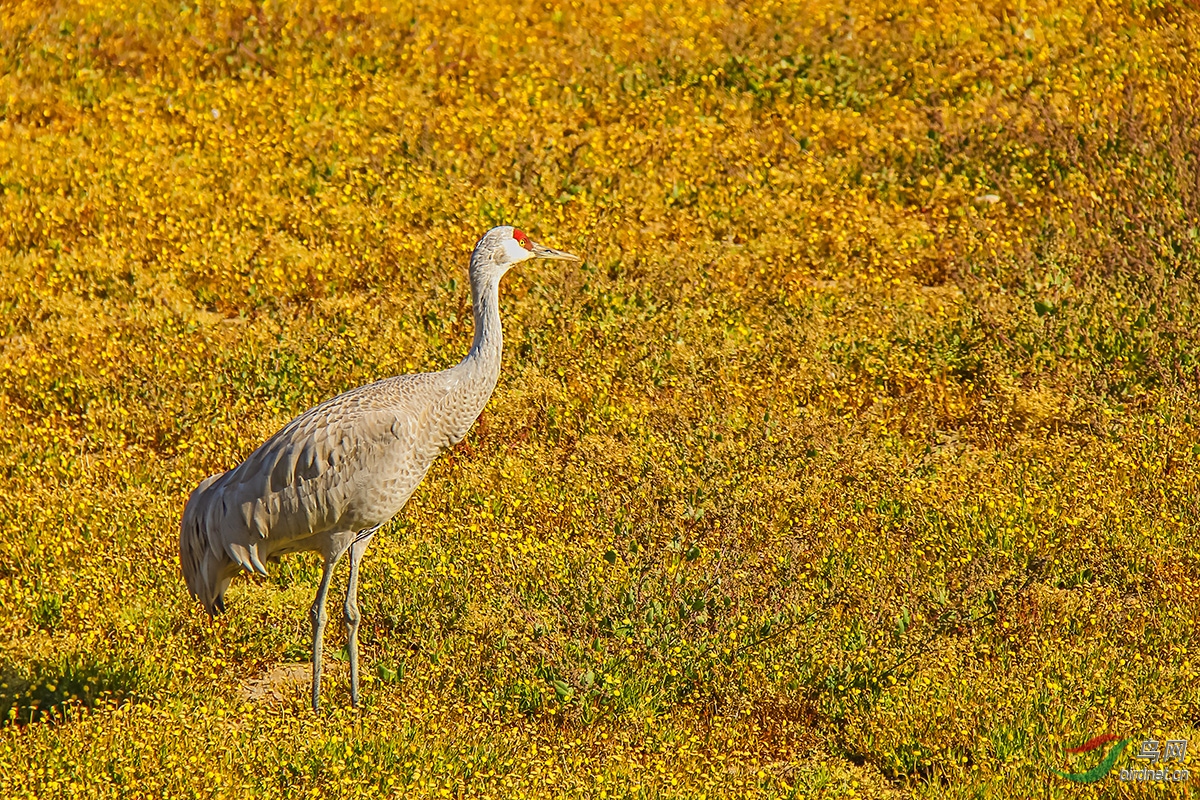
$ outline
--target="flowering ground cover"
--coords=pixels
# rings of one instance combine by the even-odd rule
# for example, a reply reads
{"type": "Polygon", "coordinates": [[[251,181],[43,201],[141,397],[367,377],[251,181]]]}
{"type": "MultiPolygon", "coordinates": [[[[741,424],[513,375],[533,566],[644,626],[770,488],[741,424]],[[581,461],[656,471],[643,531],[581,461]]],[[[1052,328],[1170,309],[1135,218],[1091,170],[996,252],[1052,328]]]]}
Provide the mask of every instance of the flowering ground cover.
{"type": "MultiPolygon", "coordinates": [[[[1200,12],[1181,2],[659,2],[96,2],[8,2],[0,16],[0,615],[0,797],[1183,797],[1196,783],[1068,782],[1047,770],[1086,772],[1101,752],[1065,753],[1098,735],[1194,742],[1200,727],[1200,360],[1200,12]],[[231,467],[295,413],[378,376],[452,366],[471,342],[465,257],[483,230],[507,222],[586,261],[523,264],[501,287],[508,348],[497,393],[467,441],[439,461],[400,517],[377,535],[362,572],[365,708],[353,712],[336,652],[320,715],[306,708],[307,611],[320,574],[315,555],[287,556],[267,578],[238,577],[217,621],[188,598],[177,566],[177,525],[187,494],[205,476],[231,467]]],[[[1116,767],[1146,766],[1129,747],[1116,767]]]]}

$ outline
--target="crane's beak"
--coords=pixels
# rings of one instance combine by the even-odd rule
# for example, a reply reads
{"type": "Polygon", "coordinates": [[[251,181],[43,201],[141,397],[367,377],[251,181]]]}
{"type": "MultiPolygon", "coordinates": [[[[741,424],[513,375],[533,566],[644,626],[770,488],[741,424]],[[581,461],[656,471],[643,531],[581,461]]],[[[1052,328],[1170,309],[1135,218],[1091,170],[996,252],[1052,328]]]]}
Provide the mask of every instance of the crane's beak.
{"type": "Polygon", "coordinates": [[[530,250],[535,258],[540,258],[573,261],[582,261],[579,257],[569,253],[548,247],[536,242],[531,242],[530,250]]]}

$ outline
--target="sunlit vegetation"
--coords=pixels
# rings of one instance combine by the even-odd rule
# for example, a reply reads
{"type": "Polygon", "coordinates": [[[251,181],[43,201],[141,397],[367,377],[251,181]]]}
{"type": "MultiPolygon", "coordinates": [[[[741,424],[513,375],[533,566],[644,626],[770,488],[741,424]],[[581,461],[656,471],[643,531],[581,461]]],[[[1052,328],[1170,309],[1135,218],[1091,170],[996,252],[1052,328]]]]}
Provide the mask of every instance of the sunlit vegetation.
{"type": "Polygon", "coordinates": [[[1200,430],[1200,12],[1178,2],[789,3],[123,2],[6,2],[0,17],[0,797],[675,797],[780,796],[1061,797],[1186,793],[1188,786],[1070,785],[1044,768],[1093,766],[1062,751],[1101,733],[1190,740],[1200,750],[1200,430]],[[177,525],[187,493],[206,475],[231,467],[295,413],[377,376],[452,366],[471,341],[465,257],[483,230],[507,222],[587,260],[527,264],[501,287],[508,347],[497,393],[470,437],[438,463],[400,517],[375,538],[363,575],[365,709],[351,712],[336,652],[322,713],[308,711],[304,677],[281,666],[307,659],[307,609],[320,573],[315,556],[288,556],[267,579],[238,578],[217,621],[187,597],[177,564],[177,525]]]}

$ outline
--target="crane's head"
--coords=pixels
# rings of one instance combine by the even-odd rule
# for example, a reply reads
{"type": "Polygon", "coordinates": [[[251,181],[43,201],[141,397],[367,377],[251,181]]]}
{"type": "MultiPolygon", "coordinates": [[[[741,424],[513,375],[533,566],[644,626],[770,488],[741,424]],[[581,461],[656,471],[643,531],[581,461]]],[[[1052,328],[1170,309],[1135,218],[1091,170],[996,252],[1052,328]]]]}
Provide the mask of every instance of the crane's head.
{"type": "Polygon", "coordinates": [[[471,275],[473,280],[478,278],[493,277],[498,280],[507,270],[521,262],[536,258],[576,261],[581,260],[575,255],[548,247],[533,241],[522,231],[511,226],[498,226],[486,232],[476,245],[471,258],[471,275]]]}

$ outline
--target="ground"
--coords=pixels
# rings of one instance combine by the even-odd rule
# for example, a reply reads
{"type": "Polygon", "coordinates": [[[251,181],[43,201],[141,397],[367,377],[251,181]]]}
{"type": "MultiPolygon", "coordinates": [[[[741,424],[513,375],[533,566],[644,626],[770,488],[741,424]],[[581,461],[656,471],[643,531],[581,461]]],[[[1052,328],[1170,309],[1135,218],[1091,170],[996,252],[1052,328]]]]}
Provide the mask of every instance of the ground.
{"type": "Polygon", "coordinates": [[[1196,785],[1122,782],[1119,769],[1147,765],[1130,746],[1101,781],[1076,785],[1048,771],[1089,771],[1106,750],[1066,753],[1098,735],[1190,742],[1200,749],[1198,485],[1200,481],[1200,234],[1200,11],[1174,2],[796,3],[152,2],[8,3],[0,21],[0,593],[0,789],[3,797],[1039,797],[1182,796],[1196,785]],[[187,594],[178,569],[177,526],[187,494],[311,404],[377,377],[454,365],[471,342],[466,257],[480,233],[510,223],[585,260],[522,264],[501,286],[506,348],[498,389],[467,441],[438,462],[401,515],[377,535],[362,570],[364,708],[349,709],[341,625],[333,608],[323,711],[308,710],[305,663],[318,560],[299,554],[232,584],[226,615],[212,620],[187,594]]]}

